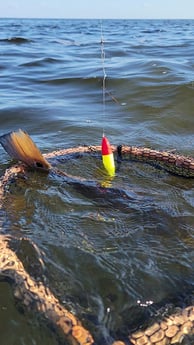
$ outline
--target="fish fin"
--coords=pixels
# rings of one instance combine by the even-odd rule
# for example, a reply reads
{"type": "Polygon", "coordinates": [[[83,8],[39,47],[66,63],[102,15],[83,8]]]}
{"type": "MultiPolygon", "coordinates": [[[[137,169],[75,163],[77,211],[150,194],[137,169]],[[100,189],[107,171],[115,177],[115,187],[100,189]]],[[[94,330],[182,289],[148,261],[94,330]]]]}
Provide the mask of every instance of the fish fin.
{"type": "Polygon", "coordinates": [[[49,163],[43,156],[33,141],[28,134],[24,131],[20,129],[16,132],[11,132],[0,137],[0,142],[1,144],[4,148],[7,153],[12,157],[23,162],[32,168],[37,169],[43,170],[47,170],[51,167],[49,163]]]}

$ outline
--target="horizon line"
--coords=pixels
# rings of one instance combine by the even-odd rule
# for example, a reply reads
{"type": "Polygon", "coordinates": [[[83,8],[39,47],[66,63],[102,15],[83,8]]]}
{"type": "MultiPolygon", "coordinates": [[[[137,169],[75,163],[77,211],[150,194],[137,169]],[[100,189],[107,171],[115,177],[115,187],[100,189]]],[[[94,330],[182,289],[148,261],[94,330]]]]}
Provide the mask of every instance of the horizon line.
{"type": "Polygon", "coordinates": [[[38,19],[43,20],[47,19],[52,20],[63,20],[61,19],[68,20],[194,20],[194,18],[182,18],[176,17],[178,18],[170,17],[166,17],[158,18],[160,17],[146,18],[140,18],[136,17],[132,18],[120,17],[121,18],[111,17],[104,18],[90,17],[34,17],[36,16],[29,17],[21,16],[23,17],[18,17],[0,16],[0,19],[38,19]]]}

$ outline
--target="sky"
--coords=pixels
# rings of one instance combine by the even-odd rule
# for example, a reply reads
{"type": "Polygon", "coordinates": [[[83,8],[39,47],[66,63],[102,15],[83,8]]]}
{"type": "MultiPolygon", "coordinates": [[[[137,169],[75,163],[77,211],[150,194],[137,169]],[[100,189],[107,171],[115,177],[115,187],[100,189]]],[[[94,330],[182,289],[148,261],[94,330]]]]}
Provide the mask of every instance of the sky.
{"type": "Polygon", "coordinates": [[[0,0],[0,17],[4,17],[37,18],[95,18],[102,19],[107,18],[148,19],[173,18],[185,19],[189,18],[190,19],[194,18],[194,0],[0,0]]]}

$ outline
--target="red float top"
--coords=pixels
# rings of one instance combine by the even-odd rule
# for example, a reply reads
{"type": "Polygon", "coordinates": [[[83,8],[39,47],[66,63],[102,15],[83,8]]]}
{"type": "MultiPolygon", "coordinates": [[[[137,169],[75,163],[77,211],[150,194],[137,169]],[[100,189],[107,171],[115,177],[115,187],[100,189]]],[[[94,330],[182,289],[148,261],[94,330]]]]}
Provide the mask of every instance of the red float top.
{"type": "Polygon", "coordinates": [[[112,150],[110,144],[108,140],[104,135],[102,138],[101,151],[102,149],[102,155],[107,155],[112,154],[112,150]]]}

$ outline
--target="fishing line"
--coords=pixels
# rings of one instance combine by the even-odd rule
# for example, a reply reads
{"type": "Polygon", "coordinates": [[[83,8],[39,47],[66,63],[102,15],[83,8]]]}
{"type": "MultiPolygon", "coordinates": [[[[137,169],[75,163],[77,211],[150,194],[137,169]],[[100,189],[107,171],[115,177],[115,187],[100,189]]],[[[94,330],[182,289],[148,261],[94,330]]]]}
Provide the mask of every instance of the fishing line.
{"type": "MultiPolygon", "coordinates": [[[[107,77],[105,65],[106,56],[105,51],[105,43],[103,31],[103,25],[101,20],[101,58],[103,75],[102,86],[102,90],[103,108],[103,126],[104,126],[106,110],[106,94],[108,94],[115,103],[120,104],[118,100],[113,96],[111,92],[107,90],[106,85],[106,81],[107,77]]],[[[104,133],[104,127],[103,129],[103,135],[104,133]]]]}
{"type": "Polygon", "coordinates": [[[109,175],[112,177],[115,175],[115,167],[114,158],[110,143],[109,142],[104,133],[105,116],[106,110],[106,78],[107,76],[105,66],[105,57],[104,40],[103,31],[102,20],[101,22],[101,57],[103,74],[102,87],[102,98],[103,108],[102,115],[103,123],[102,142],[101,147],[102,155],[102,159],[104,167],[109,175]]]}
{"type": "Polygon", "coordinates": [[[103,29],[102,20],[101,22],[101,53],[102,69],[103,73],[102,86],[102,95],[103,109],[102,113],[103,121],[103,137],[104,135],[104,125],[106,110],[106,78],[107,76],[105,66],[105,57],[104,40],[103,29]]]}

